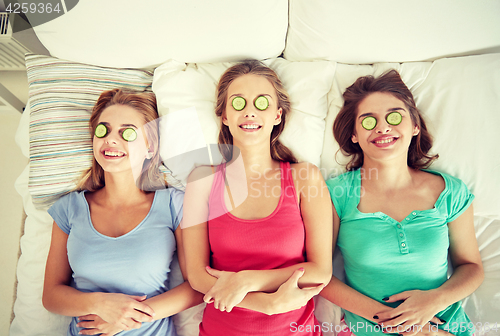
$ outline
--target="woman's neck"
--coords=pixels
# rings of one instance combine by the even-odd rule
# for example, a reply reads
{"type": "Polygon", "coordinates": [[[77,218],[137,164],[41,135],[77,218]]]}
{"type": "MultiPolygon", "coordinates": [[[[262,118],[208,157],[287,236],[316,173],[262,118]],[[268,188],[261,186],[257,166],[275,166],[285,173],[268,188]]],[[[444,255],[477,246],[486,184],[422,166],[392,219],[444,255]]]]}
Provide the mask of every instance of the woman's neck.
{"type": "Polygon", "coordinates": [[[413,171],[407,164],[406,160],[376,161],[365,157],[363,165],[361,168],[361,177],[365,186],[368,186],[372,189],[382,191],[400,189],[410,186],[413,180],[413,171]]]}
{"type": "Polygon", "coordinates": [[[134,203],[145,196],[145,192],[138,188],[132,175],[127,173],[109,173],[105,172],[105,186],[100,191],[103,198],[111,205],[121,205],[134,203]]]}
{"type": "Polygon", "coordinates": [[[253,146],[250,148],[242,148],[241,151],[233,150],[233,157],[226,167],[226,181],[231,192],[231,210],[240,205],[250,196],[250,188],[264,188],[269,180],[276,180],[276,177],[279,172],[280,165],[278,161],[273,160],[270,153],[269,143],[265,148],[258,146],[253,146]]]}
{"type": "Polygon", "coordinates": [[[239,147],[235,146],[233,150],[233,157],[229,164],[236,168],[245,170],[247,176],[257,175],[261,176],[267,172],[280,166],[276,161],[272,159],[269,144],[262,146],[253,146],[239,147]]]}

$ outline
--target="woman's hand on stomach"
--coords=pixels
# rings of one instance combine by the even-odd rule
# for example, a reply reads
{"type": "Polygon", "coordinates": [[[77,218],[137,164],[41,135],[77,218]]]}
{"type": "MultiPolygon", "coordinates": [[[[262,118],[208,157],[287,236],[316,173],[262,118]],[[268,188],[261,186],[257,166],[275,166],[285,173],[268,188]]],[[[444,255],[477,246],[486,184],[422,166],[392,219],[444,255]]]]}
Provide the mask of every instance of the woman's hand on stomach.
{"type": "Polygon", "coordinates": [[[124,330],[127,330],[140,328],[142,322],[149,322],[153,320],[154,312],[149,306],[142,302],[146,299],[146,295],[142,296],[137,296],[115,293],[102,293],[94,293],[97,297],[95,310],[97,315],[105,321],[115,326],[124,330]]]}
{"type": "MultiPolygon", "coordinates": [[[[392,302],[403,301],[400,305],[392,310],[376,314],[378,322],[386,327],[390,327],[395,328],[400,327],[401,330],[405,330],[414,326],[415,330],[426,325],[430,322],[435,325],[444,323],[434,315],[446,308],[441,306],[439,302],[439,297],[434,290],[423,291],[421,290],[411,290],[396,294],[384,299],[385,302],[392,302]]],[[[405,335],[416,335],[416,333],[409,332],[405,335]]]]}
{"type": "Polygon", "coordinates": [[[76,326],[80,328],[85,328],[78,333],[85,335],[94,335],[99,334],[102,336],[112,336],[124,330],[119,328],[114,325],[107,322],[98,316],[94,314],[90,314],[83,316],[79,317],[79,322],[76,326]]]}

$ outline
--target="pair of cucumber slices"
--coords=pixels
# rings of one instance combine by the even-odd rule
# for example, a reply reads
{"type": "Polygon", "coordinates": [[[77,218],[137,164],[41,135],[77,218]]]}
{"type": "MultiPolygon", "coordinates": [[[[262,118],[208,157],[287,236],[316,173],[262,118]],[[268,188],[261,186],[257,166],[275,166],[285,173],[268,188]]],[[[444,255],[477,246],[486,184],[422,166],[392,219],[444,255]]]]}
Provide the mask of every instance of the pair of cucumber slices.
{"type": "MultiPolygon", "coordinates": [[[[124,140],[129,142],[134,141],[137,137],[137,133],[135,129],[131,128],[126,128],[122,133],[121,135],[124,140]]],[[[97,138],[101,138],[105,137],[108,133],[108,128],[103,124],[98,124],[95,130],[95,135],[97,138]]]]}
{"type": "MultiPolygon", "coordinates": [[[[402,115],[398,112],[395,111],[390,113],[386,116],[386,120],[388,124],[395,126],[400,124],[402,120],[402,115]]],[[[376,127],[377,123],[377,119],[376,118],[372,116],[368,116],[363,119],[361,125],[367,130],[372,130],[376,127]]]]}
{"type": "MultiPolygon", "coordinates": [[[[262,111],[267,109],[269,106],[269,102],[266,96],[260,96],[256,98],[254,102],[254,106],[258,109],[262,111]]],[[[246,105],[246,99],[242,97],[238,96],[234,98],[233,97],[232,104],[233,108],[237,111],[240,111],[244,109],[246,105]]]]}

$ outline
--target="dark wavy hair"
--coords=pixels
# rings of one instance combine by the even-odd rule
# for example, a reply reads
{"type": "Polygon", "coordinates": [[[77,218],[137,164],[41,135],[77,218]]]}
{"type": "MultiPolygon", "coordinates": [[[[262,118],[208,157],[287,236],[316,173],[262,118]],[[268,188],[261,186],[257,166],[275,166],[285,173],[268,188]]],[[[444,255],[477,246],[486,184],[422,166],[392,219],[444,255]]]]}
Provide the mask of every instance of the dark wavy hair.
{"type": "MultiPolygon", "coordinates": [[[[160,161],[159,150],[159,140],[158,117],[156,98],[154,94],[149,92],[138,92],[121,89],[115,89],[102,92],[93,109],[89,122],[89,130],[92,138],[102,112],[108,107],[115,105],[123,105],[131,107],[138,111],[143,117],[145,122],[144,129],[149,145],[152,150],[153,154],[152,158],[145,160],[141,173],[137,181],[137,185],[141,190],[150,191],[167,187],[165,181],[159,170],[160,161]]],[[[103,170],[94,157],[91,167],[84,172],[79,182],[77,183],[76,190],[82,190],[95,191],[104,187],[105,183],[104,174],[103,170]]]]}
{"type": "Polygon", "coordinates": [[[392,95],[403,102],[409,111],[413,125],[417,125],[420,130],[418,134],[412,138],[408,151],[408,156],[407,163],[409,167],[416,169],[426,168],[440,156],[428,154],[433,142],[432,137],[428,131],[425,123],[415,103],[412,93],[405,84],[396,70],[390,70],[379,77],[367,76],[358,78],[351,86],[347,88],[343,95],[344,99],[344,104],[334,122],[333,129],[333,133],[336,140],[340,146],[340,150],[345,156],[350,156],[350,160],[346,165],[347,170],[354,170],[360,168],[363,164],[363,152],[358,143],[353,143],[351,139],[354,132],[357,113],[359,104],[369,95],[376,92],[381,92],[388,93],[392,95]]]}
{"type": "Polygon", "coordinates": [[[225,114],[228,89],[231,83],[236,79],[247,74],[252,74],[264,77],[271,83],[276,91],[278,103],[278,109],[282,108],[281,123],[274,126],[271,135],[270,150],[271,148],[271,157],[275,160],[294,163],[298,162],[292,151],[280,142],[278,138],[283,131],[286,123],[286,117],[290,113],[291,107],[290,100],[288,95],[276,73],[270,68],[259,61],[255,60],[248,60],[228,68],[221,77],[217,87],[217,95],[215,113],[221,119],[219,136],[218,140],[221,153],[224,159],[229,162],[232,158],[232,150],[233,138],[230,132],[229,127],[223,124],[222,119],[225,114]]]}

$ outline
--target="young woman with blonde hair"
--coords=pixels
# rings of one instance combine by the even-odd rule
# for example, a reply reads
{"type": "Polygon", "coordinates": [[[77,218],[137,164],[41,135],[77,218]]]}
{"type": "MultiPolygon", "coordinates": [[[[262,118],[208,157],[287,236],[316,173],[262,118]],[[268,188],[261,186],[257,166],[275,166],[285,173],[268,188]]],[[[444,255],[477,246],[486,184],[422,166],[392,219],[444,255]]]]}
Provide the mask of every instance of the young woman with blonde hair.
{"type": "Polygon", "coordinates": [[[152,93],[137,93],[115,89],[102,93],[93,109],[90,121],[94,159],[92,165],[78,185],[78,190],[61,197],[48,211],[54,220],[51,244],[46,267],[43,300],[44,307],[55,313],[73,317],[68,330],[68,335],[86,334],[119,335],[175,335],[173,323],[168,317],[201,301],[201,295],[193,290],[186,282],[170,290],[168,282],[171,262],[177,246],[181,270],[184,265],[179,224],[182,217],[183,193],[167,187],[158,170],[159,161],[156,99],[152,93]]]}
{"type": "Polygon", "coordinates": [[[308,163],[298,163],[292,152],[278,140],[290,111],[290,102],[287,94],[275,72],[257,60],[234,65],[222,75],[217,88],[216,114],[221,120],[219,143],[225,162],[216,167],[198,167],[191,175],[186,190],[183,231],[188,279],[193,288],[205,294],[206,307],[200,329],[200,335],[320,335],[321,331],[313,313],[315,303],[310,299],[321,290],[331,277],[332,221],[331,207],[326,186],[318,168],[308,163]]]}

